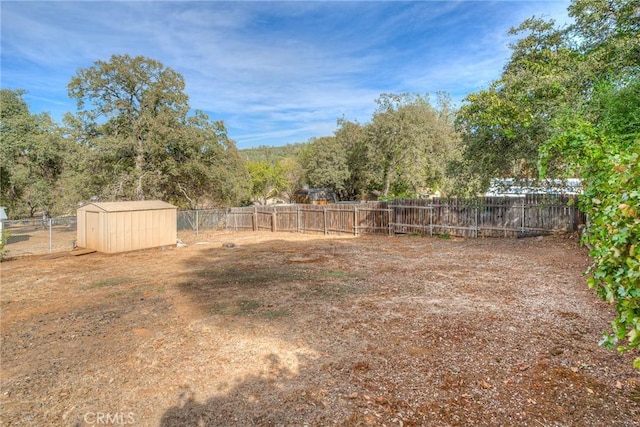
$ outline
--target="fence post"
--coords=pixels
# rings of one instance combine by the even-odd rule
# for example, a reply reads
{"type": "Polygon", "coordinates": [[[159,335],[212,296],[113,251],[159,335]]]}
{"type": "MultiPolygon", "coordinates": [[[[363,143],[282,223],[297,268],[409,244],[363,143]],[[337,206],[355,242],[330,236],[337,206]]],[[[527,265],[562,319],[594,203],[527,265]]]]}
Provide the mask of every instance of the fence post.
{"type": "Polygon", "coordinates": [[[525,230],[525,199],[527,198],[523,198],[522,201],[522,207],[521,226],[521,233],[524,234],[525,230]]]}
{"type": "Polygon", "coordinates": [[[49,253],[52,253],[52,225],[53,221],[52,218],[49,218],[48,220],[49,232],[49,253]]]}
{"type": "Polygon", "coordinates": [[[300,206],[298,205],[296,205],[296,227],[298,234],[301,230],[301,215],[300,206]]]}
{"type": "Polygon", "coordinates": [[[357,207],[354,206],[354,211],[353,209],[354,215],[354,227],[353,225],[354,231],[354,235],[357,236],[358,234],[358,211],[357,207]]]}
{"type": "Polygon", "coordinates": [[[258,228],[258,219],[257,210],[257,206],[254,206],[253,221],[253,231],[256,231],[258,228]]]}
{"type": "Polygon", "coordinates": [[[388,207],[390,208],[387,208],[388,216],[388,235],[391,236],[393,235],[393,231],[392,212],[392,208],[388,207]]]}
{"type": "Polygon", "coordinates": [[[479,205],[478,201],[476,201],[475,212],[475,238],[478,238],[479,234],[479,205]]]}
{"type": "Polygon", "coordinates": [[[195,220],[196,226],[196,237],[200,236],[199,235],[199,215],[197,207],[195,211],[196,216],[195,220]]]}
{"type": "Polygon", "coordinates": [[[272,216],[272,232],[276,232],[277,230],[277,208],[274,207],[273,209],[272,216]]]}
{"type": "Polygon", "coordinates": [[[323,212],[324,228],[324,234],[327,235],[328,233],[327,216],[327,207],[323,208],[323,212]]]}
{"type": "Polygon", "coordinates": [[[430,236],[433,236],[433,212],[434,208],[433,204],[433,200],[430,200],[429,203],[429,224],[430,236]]]}

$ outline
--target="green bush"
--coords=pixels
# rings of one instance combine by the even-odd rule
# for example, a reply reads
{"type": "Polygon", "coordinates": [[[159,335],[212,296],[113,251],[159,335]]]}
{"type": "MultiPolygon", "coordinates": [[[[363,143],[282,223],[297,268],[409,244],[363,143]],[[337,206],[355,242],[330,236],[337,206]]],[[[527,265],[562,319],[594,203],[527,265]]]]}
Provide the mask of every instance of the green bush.
{"type": "Polygon", "coordinates": [[[6,229],[2,228],[2,230],[0,233],[0,260],[4,259],[5,253],[4,248],[7,243],[10,236],[10,231],[6,229]]]}
{"type": "MultiPolygon", "coordinates": [[[[601,343],[610,349],[617,345],[620,352],[640,347],[640,141],[636,141],[634,145],[628,152],[602,156],[596,165],[589,168],[591,173],[587,175],[585,184],[586,192],[581,201],[581,208],[589,215],[589,225],[583,239],[592,248],[590,252],[593,262],[589,269],[590,276],[588,280],[589,286],[596,290],[597,294],[607,301],[615,304],[618,316],[612,323],[612,333],[605,335],[601,343]]],[[[634,367],[640,370],[640,357],[634,361],[634,367]]]]}
{"type": "MultiPolygon", "coordinates": [[[[611,323],[611,332],[605,334],[600,343],[609,348],[616,348],[621,352],[640,348],[640,79],[636,76],[626,84],[596,86],[591,106],[578,114],[572,111],[557,118],[555,122],[557,133],[540,151],[541,175],[545,174],[545,166],[550,158],[554,156],[563,158],[582,175],[585,192],[580,201],[580,207],[588,216],[588,225],[582,241],[588,244],[593,261],[588,270],[588,284],[603,299],[615,305],[618,315],[611,323]]],[[[634,360],[634,367],[640,370],[640,356],[634,360]]]]}

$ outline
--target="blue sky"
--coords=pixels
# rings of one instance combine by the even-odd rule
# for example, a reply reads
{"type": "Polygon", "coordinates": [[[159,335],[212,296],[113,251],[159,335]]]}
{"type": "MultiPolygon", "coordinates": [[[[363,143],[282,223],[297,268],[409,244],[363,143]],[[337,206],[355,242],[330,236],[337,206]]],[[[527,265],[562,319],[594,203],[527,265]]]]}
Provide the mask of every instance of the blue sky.
{"type": "Polygon", "coordinates": [[[1,5],[1,88],[26,90],[25,99],[33,113],[48,112],[59,123],[65,112],[76,112],[76,104],[67,96],[67,85],[78,69],[90,67],[97,59],[106,61],[114,54],[140,55],[158,60],[183,75],[191,108],[205,111],[211,119],[224,121],[230,136],[240,148],[268,145],[277,146],[334,134],[338,117],[368,123],[375,108],[375,99],[382,93],[431,93],[447,91],[458,106],[464,97],[485,87],[499,76],[509,56],[509,28],[532,16],[554,19],[559,25],[568,22],[567,10],[570,1],[484,1],[327,2],[321,1],[256,2],[86,1],[3,1],[1,5]]]}

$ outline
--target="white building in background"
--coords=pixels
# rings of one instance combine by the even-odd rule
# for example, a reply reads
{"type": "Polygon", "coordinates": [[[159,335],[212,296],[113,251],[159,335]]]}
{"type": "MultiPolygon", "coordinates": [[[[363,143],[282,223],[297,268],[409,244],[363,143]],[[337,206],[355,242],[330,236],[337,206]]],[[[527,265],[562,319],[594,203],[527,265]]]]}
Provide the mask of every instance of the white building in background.
{"type": "Polygon", "coordinates": [[[493,179],[489,188],[484,196],[499,197],[519,196],[529,194],[569,195],[575,195],[582,194],[583,190],[581,180],[576,178],[564,179],[548,179],[540,181],[524,180],[519,180],[511,178],[493,179]]]}
{"type": "Polygon", "coordinates": [[[5,210],[5,207],[0,207],[0,234],[2,233],[4,225],[4,221],[8,219],[8,217],[5,210]]]}

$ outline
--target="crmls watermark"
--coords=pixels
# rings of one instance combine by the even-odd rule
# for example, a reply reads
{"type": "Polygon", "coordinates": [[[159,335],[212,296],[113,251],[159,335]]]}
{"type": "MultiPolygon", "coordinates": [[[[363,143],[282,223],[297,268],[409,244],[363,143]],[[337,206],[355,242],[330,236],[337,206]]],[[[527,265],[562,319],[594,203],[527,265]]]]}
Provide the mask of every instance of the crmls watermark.
{"type": "Polygon", "coordinates": [[[135,422],[135,414],[132,412],[87,412],[84,416],[84,422],[88,424],[93,426],[108,425],[133,425],[135,422]]]}

